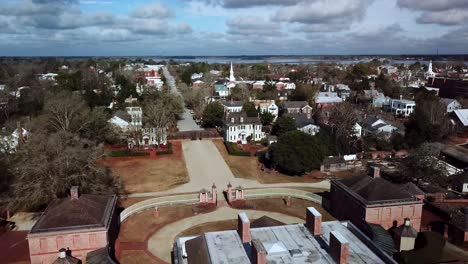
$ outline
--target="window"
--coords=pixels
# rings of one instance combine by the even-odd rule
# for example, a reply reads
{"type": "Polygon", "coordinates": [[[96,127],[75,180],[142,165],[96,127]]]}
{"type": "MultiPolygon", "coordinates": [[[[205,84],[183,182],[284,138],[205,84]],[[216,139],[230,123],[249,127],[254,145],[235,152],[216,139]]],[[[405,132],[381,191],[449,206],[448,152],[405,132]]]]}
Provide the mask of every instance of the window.
{"type": "Polygon", "coordinates": [[[48,252],[48,248],[47,239],[45,238],[41,238],[40,241],[40,251],[43,252],[48,252]]]}

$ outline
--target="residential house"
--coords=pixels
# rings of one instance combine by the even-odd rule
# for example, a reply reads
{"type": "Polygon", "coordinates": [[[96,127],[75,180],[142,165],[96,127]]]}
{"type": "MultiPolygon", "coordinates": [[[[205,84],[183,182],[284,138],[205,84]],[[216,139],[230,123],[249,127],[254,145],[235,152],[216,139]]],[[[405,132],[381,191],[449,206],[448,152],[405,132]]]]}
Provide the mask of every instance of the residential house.
{"type": "Polygon", "coordinates": [[[145,127],[141,129],[141,139],[139,139],[139,145],[143,147],[149,147],[153,146],[166,145],[167,143],[167,136],[166,129],[161,129],[159,132],[158,129],[159,128],[145,127]]]}
{"type": "Polygon", "coordinates": [[[243,107],[244,102],[242,101],[236,101],[230,100],[228,101],[221,101],[222,106],[223,105],[225,114],[227,112],[231,113],[240,112],[241,112],[243,107]]]}
{"type": "Polygon", "coordinates": [[[315,99],[316,108],[319,109],[325,108],[343,102],[343,99],[339,97],[337,93],[335,92],[320,92],[316,94],[315,99]]]}
{"type": "Polygon", "coordinates": [[[286,101],[282,103],[282,106],[286,113],[304,113],[310,115],[312,115],[312,108],[307,101],[286,101]]]}
{"type": "Polygon", "coordinates": [[[246,213],[242,212],[238,214],[237,230],[231,230],[203,233],[197,236],[183,237],[177,237],[173,249],[173,263],[181,264],[200,263],[234,263],[238,264],[297,263],[345,264],[370,263],[392,264],[396,263],[391,256],[382,250],[354,225],[349,222],[332,221],[322,222],[322,214],[312,206],[306,209],[306,224],[285,224],[279,221],[265,216],[251,222],[246,213]]]}
{"type": "Polygon", "coordinates": [[[386,105],[389,105],[390,103],[390,98],[385,96],[383,93],[373,89],[369,89],[371,90],[364,90],[364,98],[368,100],[371,100],[372,104],[373,107],[377,108],[381,108],[386,105]]]}
{"type": "Polygon", "coordinates": [[[203,84],[204,84],[204,82],[200,80],[198,80],[192,83],[192,88],[193,90],[197,90],[201,89],[203,84]]]}
{"type": "Polygon", "coordinates": [[[355,123],[355,125],[353,127],[354,134],[353,135],[357,138],[361,138],[362,136],[362,132],[363,134],[362,130],[363,130],[362,126],[358,123],[355,123]]]}
{"type": "Polygon", "coordinates": [[[362,132],[362,136],[373,135],[381,135],[385,137],[386,138],[390,138],[392,134],[398,130],[399,129],[388,122],[374,115],[369,115],[364,118],[359,124],[361,127],[362,132]]]}
{"type": "Polygon", "coordinates": [[[246,145],[249,139],[256,141],[260,141],[266,137],[265,133],[262,132],[262,124],[259,117],[248,117],[245,112],[227,112],[223,121],[224,140],[228,142],[239,142],[246,145]]]}
{"type": "Polygon", "coordinates": [[[4,91],[6,89],[6,85],[4,84],[0,84],[0,91],[4,91]]]}
{"type": "Polygon", "coordinates": [[[0,153],[12,153],[16,152],[17,149],[20,144],[24,143],[28,136],[29,132],[18,124],[18,127],[9,135],[5,136],[2,138],[0,138],[1,143],[0,144],[0,153]]]}
{"type": "Polygon", "coordinates": [[[468,109],[457,109],[453,111],[455,114],[460,125],[461,126],[466,128],[467,126],[468,128],[468,109]]]}
{"type": "Polygon", "coordinates": [[[253,83],[252,88],[253,89],[259,90],[263,89],[264,85],[265,85],[265,81],[257,81],[253,83]]]}
{"type": "Polygon", "coordinates": [[[54,81],[56,80],[55,78],[59,75],[55,73],[47,73],[45,74],[39,74],[38,79],[41,81],[54,81]]]}
{"type": "Polygon", "coordinates": [[[343,101],[347,101],[347,100],[351,95],[351,90],[348,85],[342,84],[337,84],[336,86],[336,90],[338,95],[343,101]]]}
{"type": "Polygon", "coordinates": [[[203,77],[203,73],[193,73],[191,76],[191,78],[192,82],[198,80],[202,79],[203,77]]]}
{"type": "Polygon", "coordinates": [[[462,106],[461,105],[457,100],[448,98],[440,98],[440,102],[446,106],[447,112],[447,113],[451,113],[455,110],[461,109],[462,106]]]}
{"type": "Polygon", "coordinates": [[[296,87],[295,83],[290,82],[286,82],[288,83],[285,83],[284,89],[287,90],[292,91],[290,90],[295,90],[296,88],[296,87]]]}
{"type": "Polygon", "coordinates": [[[314,136],[315,135],[320,131],[320,127],[316,125],[311,115],[306,113],[286,113],[282,116],[292,118],[295,122],[296,126],[298,130],[310,135],[314,136]]]}
{"type": "Polygon", "coordinates": [[[272,114],[275,118],[274,119],[275,121],[278,116],[279,112],[279,108],[276,104],[274,100],[253,100],[252,102],[254,103],[255,107],[255,108],[260,110],[260,112],[268,112],[272,114]]]}
{"type": "Polygon", "coordinates": [[[120,130],[120,131],[125,133],[126,132],[130,130],[132,119],[131,115],[124,111],[120,110],[118,110],[118,111],[114,113],[112,117],[109,121],[112,125],[120,130]]]}
{"type": "Polygon", "coordinates": [[[364,175],[356,176],[340,180],[332,180],[331,185],[330,202],[331,212],[338,220],[349,220],[354,224],[361,227],[365,222],[380,225],[387,229],[403,223],[405,218],[410,218],[416,230],[420,231],[423,202],[412,194],[397,185],[391,183],[380,177],[380,168],[374,167],[372,172],[372,176],[364,175]]]}
{"type": "Polygon", "coordinates": [[[138,106],[133,106],[129,107],[126,107],[126,112],[130,115],[131,119],[130,125],[130,129],[135,129],[133,130],[141,129],[142,125],[143,113],[142,108],[138,106]]]}
{"type": "Polygon", "coordinates": [[[52,201],[45,211],[31,229],[27,236],[29,247],[30,260],[32,264],[53,263],[57,258],[57,252],[64,247],[75,257],[84,261],[88,252],[114,245],[118,232],[119,218],[116,212],[116,208],[118,197],[114,195],[110,196],[106,196],[85,194],[80,195],[77,186],[71,188],[70,197],[52,201]]]}
{"type": "Polygon", "coordinates": [[[146,81],[146,84],[151,87],[155,87],[156,89],[161,90],[164,84],[160,77],[145,77],[146,81]]]}
{"type": "Polygon", "coordinates": [[[277,90],[280,91],[280,90],[284,90],[286,85],[284,82],[277,82],[275,85],[277,90]]]}
{"type": "Polygon", "coordinates": [[[221,98],[227,98],[225,97],[229,96],[229,90],[227,86],[223,83],[218,83],[214,85],[215,95],[220,97],[221,98]]]}
{"type": "Polygon", "coordinates": [[[397,116],[402,116],[407,117],[414,113],[416,105],[416,102],[412,100],[408,100],[400,98],[401,99],[391,99],[390,105],[392,113],[397,116]]]}

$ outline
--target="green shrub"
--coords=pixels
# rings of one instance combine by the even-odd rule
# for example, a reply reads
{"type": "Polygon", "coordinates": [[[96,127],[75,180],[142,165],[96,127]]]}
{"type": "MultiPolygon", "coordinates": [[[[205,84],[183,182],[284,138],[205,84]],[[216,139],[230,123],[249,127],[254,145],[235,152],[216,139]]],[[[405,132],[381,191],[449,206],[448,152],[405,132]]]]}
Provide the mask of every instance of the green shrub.
{"type": "Polygon", "coordinates": [[[169,155],[173,154],[173,152],[172,143],[168,143],[167,148],[166,150],[161,151],[157,151],[156,154],[159,155],[169,155]]]}
{"type": "Polygon", "coordinates": [[[112,157],[123,157],[140,156],[149,156],[150,154],[146,152],[132,152],[128,150],[118,150],[116,151],[112,151],[107,154],[107,156],[112,157]]]}
{"type": "Polygon", "coordinates": [[[224,142],[225,145],[229,154],[235,156],[251,156],[250,153],[243,150],[238,147],[237,144],[230,142],[224,142]]]}

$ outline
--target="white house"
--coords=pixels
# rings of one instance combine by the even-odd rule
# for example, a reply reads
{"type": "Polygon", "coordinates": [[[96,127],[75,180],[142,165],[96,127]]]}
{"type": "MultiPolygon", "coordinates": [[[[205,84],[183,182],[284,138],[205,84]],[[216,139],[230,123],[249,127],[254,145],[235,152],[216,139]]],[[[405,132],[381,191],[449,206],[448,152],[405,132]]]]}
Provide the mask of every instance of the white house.
{"type": "Polygon", "coordinates": [[[203,73],[193,73],[191,76],[191,80],[193,81],[195,80],[199,80],[203,77],[203,73]]]}
{"type": "Polygon", "coordinates": [[[243,101],[235,101],[232,100],[228,101],[222,101],[221,104],[223,105],[225,113],[226,112],[233,113],[237,112],[241,112],[243,107],[243,101]]]}
{"type": "Polygon", "coordinates": [[[4,91],[6,87],[6,85],[4,84],[0,84],[0,91],[4,91]]]}
{"type": "Polygon", "coordinates": [[[390,138],[392,134],[398,130],[398,128],[390,124],[384,120],[376,116],[371,115],[373,116],[368,116],[361,122],[360,122],[359,126],[361,126],[361,135],[364,136],[375,134],[379,134],[384,136],[386,139],[390,138]]]}
{"type": "Polygon", "coordinates": [[[279,107],[276,105],[274,100],[253,100],[253,102],[255,106],[256,109],[260,109],[260,112],[268,112],[272,114],[275,118],[274,119],[275,121],[278,116],[279,112],[279,107]]]}
{"type": "Polygon", "coordinates": [[[359,123],[355,123],[355,125],[353,127],[354,134],[353,135],[357,138],[363,137],[362,136],[362,127],[359,123]]]}
{"type": "Polygon", "coordinates": [[[448,113],[450,113],[454,111],[455,110],[461,109],[462,106],[461,105],[457,100],[453,99],[446,98],[442,98],[441,97],[440,102],[446,106],[447,112],[448,113]]]}
{"type": "Polygon", "coordinates": [[[284,89],[287,90],[295,90],[296,88],[296,87],[295,83],[289,82],[290,83],[285,83],[284,89]]]}
{"type": "Polygon", "coordinates": [[[142,126],[142,121],[143,115],[142,108],[137,106],[132,106],[130,107],[126,107],[126,112],[130,115],[131,119],[130,126],[131,129],[140,129],[142,126]]]}
{"type": "Polygon", "coordinates": [[[146,128],[146,127],[141,129],[142,135],[141,139],[139,141],[140,146],[145,146],[150,147],[148,146],[166,145],[167,143],[167,136],[166,129],[162,129],[158,134],[157,128],[146,128]]]}
{"type": "Polygon", "coordinates": [[[400,99],[392,99],[390,103],[392,113],[395,115],[399,116],[403,116],[407,117],[414,113],[416,105],[416,102],[412,100],[400,99]]]}
{"type": "Polygon", "coordinates": [[[126,112],[121,110],[117,110],[119,111],[115,112],[111,119],[109,121],[113,126],[123,132],[127,132],[130,128],[131,124],[131,116],[126,112]]]}
{"type": "Polygon", "coordinates": [[[161,79],[160,77],[156,77],[148,76],[150,77],[145,77],[147,85],[151,87],[154,87],[158,89],[159,90],[163,88],[164,83],[161,79]]]}
{"type": "Polygon", "coordinates": [[[59,75],[55,73],[47,73],[45,74],[39,74],[38,80],[39,79],[41,81],[55,81],[55,78],[59,75]]]}
{"type": "Polygon", "coordinates": [[[224,98],[228,96],[229,94],[229,90],[227,86],[223,83],[217,83],[219,84],[215,84],[214,88],[215,92],[215,94],[219,96],[220,98],[224,98]]]}
{"type": "Polygon", "coordinates": [[[317,108],[322,108],[334,105],[343,102],[343,99],[339,97],[337,93],[335,92],[320,92],[316,94],[315,99],[315,103],[317,108]]]}
{"type": "Polygon", "coordinates": [[[232,113],[227,113],[224,120],[223,124],[224,134],[224,140],[227,142],[239,142],[243,144],[247,144],[247,140],[248,138],[255,141],[259,141],[266,137],[265,133],[262,132],[262,125],[260,119],[257,117],[249,117],[243,112],[236,112],[232,113]]]}
{"type": "Polygon", "coordinates": [[[460,122],[464,127],[467,127],[468,125],[468,109],[456,109],[458,110],[454,110],[455,115],[456,115],[460,122]]]}
{"type": "Polygon", "coordinates": [[[11,135],[5,136],[1,139],[0,150],[0,152],[9,153],[11,153],[16,152],[16,148],[18,147],[20,141],[20,137],[24,138],[23,139],[27,138],[28,134],[27,130],[21,127],[21,130],[18,130],[18,128],[13,131],[11,135]],[[23,131],[22,132],[21,136],[18,132],[19,131],[23,131]]]}

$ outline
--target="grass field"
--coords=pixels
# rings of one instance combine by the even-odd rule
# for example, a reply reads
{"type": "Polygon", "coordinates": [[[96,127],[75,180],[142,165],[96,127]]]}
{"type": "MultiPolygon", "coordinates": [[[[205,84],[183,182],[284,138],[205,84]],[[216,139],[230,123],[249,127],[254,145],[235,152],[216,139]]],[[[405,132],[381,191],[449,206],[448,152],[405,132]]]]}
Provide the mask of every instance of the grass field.
{"type": "Polygon", "coordinates": [[[181,184],[188,182],[189,178],[184,159],[180,142],[174,142],[173,147],[174,153],[171,155],[164,155],[153,157],[135,157],[113,158],[106,158],[102,163],[107,166],[110,166],[113,171],[122,178],[127,193],[155,192],[164,191],[181,184]]]}
{"type": "Polygon", "coordinates": [[[261,183],[279,183],[302,182],[317,182],[322,180],[314,177],[323,175],[319,171],[315,171],[307,175],[300,177],[294,177],[285,175],[278,172],[271,172],[269,173],[261,170],[259,166],[257,157],[249,157],[235,156],[229,155],[224,144],[222,140],[213,140],[214,143],[234,175],[235,177],[242,178],[257,180],[261,183]]]}

